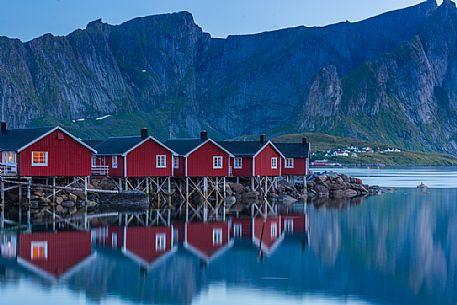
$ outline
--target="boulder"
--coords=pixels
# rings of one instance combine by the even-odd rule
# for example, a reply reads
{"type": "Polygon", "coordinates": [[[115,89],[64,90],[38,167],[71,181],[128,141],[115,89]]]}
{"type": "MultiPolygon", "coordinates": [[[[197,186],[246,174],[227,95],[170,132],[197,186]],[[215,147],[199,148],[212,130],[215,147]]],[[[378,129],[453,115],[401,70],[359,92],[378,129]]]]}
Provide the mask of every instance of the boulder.
{"type": "Polygon", "coordinates": [[[57,196],[55,199],[56,204],[61,205],[64,200],[64,198],[60,196],[57,196]]]}
{"type": "Polygon", "coordinates": [[[237,201],[235,196],[227,196],[225,199],[226,204],[230,206],[235,204],[237,201]]]}
{"type": "Polygon", "coordinates": [[[336,198],[341,198],[345,197],[345,190],[337,189],[339,190],[335,190],[331,192],[331,197],[336,198]]]}
{"type": "Polygon", "coordinates": [[[61,213],[63,213],[65,209],[62,205],[61,206],[60,204],[56,206],[56,212],[61,213]]]}
{"type": "Polygon", "coordinates": [[[297,202],[298,200],[288,195],[282,195],[277,198],[278,202],[282,204],[289,205],[297,202]]]}
{"type": "Polygon", "coordinates": [[[228,184],[231,190],[232,190],[237,193],[242,193],[246,190],[245,189],[243,185],[239,183],[235,183],[229,182],[228,184]]]}
{"type": "Polygon", "coordinates": [[[73,201],[77,201],[78,197],[76,194],[71,193],[68,195],[70,200],[73,201]]]}
{"type": "Polygon", "coordinates": [[[344,197],[346,197],[350,198],[358,196],[358,192],[356,190],[352,189],[348,189],[344,191],[344,197]]]}
{"type": "Polygon", "coordinates": [[[63,201],[61,205],[66,208],[71,208],[75,206],[75,202],[70,200],[65,200],[67,201],[63,201]]]}
{"type": "Polygon", "coordinates": [[[314,191],[318,194],[324,196],[329,194],[329,189],[323,185],[321,184],[316,184],[314,188],[314,191]]]}

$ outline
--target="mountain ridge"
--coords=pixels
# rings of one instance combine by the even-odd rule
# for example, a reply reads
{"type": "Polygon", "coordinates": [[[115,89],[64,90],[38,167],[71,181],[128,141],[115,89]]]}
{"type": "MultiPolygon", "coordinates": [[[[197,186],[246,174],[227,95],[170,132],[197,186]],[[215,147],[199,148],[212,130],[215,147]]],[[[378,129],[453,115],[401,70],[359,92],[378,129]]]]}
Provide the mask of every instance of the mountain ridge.
{"type": "Polygon", "coordinates": [[[266,132],[273,135],[292,132],[315,131],[394,144],[401,147],[457,154],[457,71],[457,12],[454,2],[446,0],[439,6],[432,0],[414,6],[386,13],[357,22],[342,22],[322,27],[295,27],[248,35],[230,35],[226,38],[213,38],[195,23],[190,12],[182,12],[134,18],[119,25],[110,25],[99,19],[88,23],[85,29],[79,29],[65,36],[44,35],[26,42],[0,36],[0,101],[9,125],[15,127],[58,123],[78,132],[102,136],[120,134],[142,125],[148,126],[161,137],[190,136],[205,128],[219,138],[266,132]],[[93,118],[112,115],[106,122],[89,123],[93,118]],[[86,123],[72,122],[85,117],[86,123]]]}

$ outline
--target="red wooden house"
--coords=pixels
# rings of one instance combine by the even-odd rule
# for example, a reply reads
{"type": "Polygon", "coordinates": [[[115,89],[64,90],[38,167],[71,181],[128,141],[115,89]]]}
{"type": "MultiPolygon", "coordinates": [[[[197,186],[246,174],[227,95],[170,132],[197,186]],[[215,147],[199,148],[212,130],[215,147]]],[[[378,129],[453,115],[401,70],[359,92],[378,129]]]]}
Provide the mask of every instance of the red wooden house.
{"type": "Polygon", "coordinates": [[[218,143],[227,150],[231,152],[234,156],[231,161],[232,172],[234,177],[270,176],[273,177],[282,175],[282,166],[284,157],[280,151],[271,141],[266,141],[265,135],[262,135],[259,141],[219,141],[218,143]]]}
{"type": "Polygon", "coordinates": [[[268,256],[271,255],[278,246],[283,239],[284,235],[282,231],[281,220],[281,216],[274,216],[265,218],[261,217],[252,219],[252,239],[254,244],[264,253],[268,256]]]}
{"type": "Polygon", "coordinates": [[[91,176],[91,162],[92,156],[96,151],[86,144],[60,127],[50,128],[7,129],[6,124],[2,121],[0,135],[0,151],[1,155],[0,170],[0,175],[9,176],[32,177],[84,177],[91,176]]]}
{"type": "Polygon", "coordinates": [[[173,160],[174,152],[166,146],[154,138],[148,135],[148,129],[141,129],[141,136],[113,137],[106,140],[95,146],[97,153],[92,162],[94,175],[108,175],[112,177],[166,177],[173,176],[173,168],[172,164],[173,160]]]}
{"type": "Polygon", "coordinates": [[[301,143],[275,143],[275,145],[281,152],[285,158],[282,168],[282,176],[308,176],[309,174],[310,143],[304,137],[301,143]]]}
{"type": "Polygon", "coordinates": [[[233,240],[231,239],[230,230],[231,226],[230,222],[208,222],[204,223],[186,223],[184,234],[184,247],[208,263],[218,257],[233,245],[233,240]]]}
{"type": "Polygon", "coordinates": [[[124,229],[122,251],[125,255],[133,260],[145,268],[152,268],[162,262],[176,251],[176,248],[174,244],[173,233],[173,227],[169,226],[158,226],[156,227],[125,227],[124,229]]]}
{"type": "Polygon", "coordinates": [[[166,146],[175,151],[177,155],[174,161],[174,175],[180,177],[226,177],[231,175],[230,160],[233,156],[232,154],[216,142],[208,138],[207,132],[203,131],[199,139],[182,139],[168,140],[164,142],[166,146]]]}
{"type": "Polygon", "coordinates": [[[94,257],[91,246],[91,237],[89,232],[39,232],[41,233],[20,234],[19,239],[17,255],[17,261],[26,268],[42,277],[53,281],[66,278],[94,257]]]}

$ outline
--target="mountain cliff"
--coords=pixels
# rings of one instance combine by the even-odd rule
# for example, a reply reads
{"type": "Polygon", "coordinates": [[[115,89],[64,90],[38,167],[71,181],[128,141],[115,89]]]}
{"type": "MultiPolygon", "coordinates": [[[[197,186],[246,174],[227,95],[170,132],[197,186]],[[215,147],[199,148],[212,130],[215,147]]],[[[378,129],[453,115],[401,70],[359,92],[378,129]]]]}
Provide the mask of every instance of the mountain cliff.
{"type": "Polygon", "coordinates": [[[191,14],[186,12],[137,18],[116,26],[98,20],[64,37],[47,34],[27,42],[0,37],[0,99],[2,111],[10,126],[17,127],[57,123],[81,133],[96,136],[132,132],[139,126],[149,126],[158,137],[194,135],[203,127],[221,138],[265,132],[276,134],[287,132],[317,131],[388,143],[406,148],[430,150],[457,154],[457,10],[453,2],[446,0],[439,7],[434,0],[429,0],[415,6],[387,13],[356,23],[345,22],[323,27],[298,27],[251,35],[230,36],[225,39],[213,38],[196,25],[191,14]],[[106,115],[112,116],[104,120],[94,120],[106,115]]]}

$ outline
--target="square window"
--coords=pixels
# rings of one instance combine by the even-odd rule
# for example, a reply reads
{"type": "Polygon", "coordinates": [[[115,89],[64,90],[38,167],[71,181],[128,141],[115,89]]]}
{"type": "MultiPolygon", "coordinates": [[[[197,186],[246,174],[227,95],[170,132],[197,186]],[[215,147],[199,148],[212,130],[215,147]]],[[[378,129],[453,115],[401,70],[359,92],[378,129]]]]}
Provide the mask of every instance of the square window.
{"type": "Polygon", "coordinates": [[[294,168],[294,159],[292,158],[286,158],[285,163],[285,168],[294,168]]]}
{"type": "Polygon", "coordinates": [[[237,169],[241,169],[242,167],[242,158],[235,158],[234,161],[234,168],[237,169]]]}
{"type": "Polygon", "coordinates": [[[173,165],[175,169],[178,168],[179,168],[179,159],[178,157],[174,157],[173,160],[173,162],[174,160],[173,165]]]}
{"type": "Polygon", "coordinates": [[[214,156],[213,159],[213,168],[216,169],[222,169],[223,167],[223,157],[221,156],[214,156]]]}
{"type": "Polygon", "coordinates": [[[276,169],[277,167],[277,157],[272,157],[271,160],[271,167],[272,169],[276,169]]]}
{"type": "Polygon", "coordinates": [[[271,226],[271,236],[272,238],[276,238],[278,233],[277,230],[277,223],[275,222],[276,223],[272,223],[271,226]]]}
{"type": "Polygon", "coordinates": [[[157,155],[156,158],[156,168],[166,168],[166,155],[157,155]]]}
{"type": "Polygon", "coordinates": [[[32,154],[32,166],[48,166],[48,152],[44,151],[33,151],[32,154]]]}
{"type": "Polygon", "coordinates": [[[293,219],[286,219],[284,222],[284,231],[287,232],[293,232],[293,219]]]}
{"type": "Polygon", "coordinates": [[[31,259],[34,260],[47,259],[48,255],[48,243],[45,241],[40,241],[38,242],[32,242],[31,245],[31,259]]]}
{"type": "Polygon", "coordinates": [[[116,156],[112,156],[112,168],[118,168],[118,157],[116,156]]]}
{"type": "Polygon", "coordinates": [[[164,251],[166,248],[166,235],[164,234],[157,234],[156,237],[156,251],[164,251]]]}
{"type": "Polygon", "coordinates": [[[241,237],[242,235],[242,225],[240,224],[234,224],[234,237],[241,237]]]}
{"type": "Polygon", "coordinates": [[[213,245],[221,245],[222,243],[222,229],[220,228],[216,229],[213,229],[213,245]]]}

